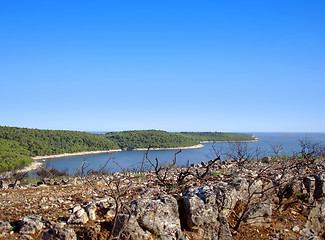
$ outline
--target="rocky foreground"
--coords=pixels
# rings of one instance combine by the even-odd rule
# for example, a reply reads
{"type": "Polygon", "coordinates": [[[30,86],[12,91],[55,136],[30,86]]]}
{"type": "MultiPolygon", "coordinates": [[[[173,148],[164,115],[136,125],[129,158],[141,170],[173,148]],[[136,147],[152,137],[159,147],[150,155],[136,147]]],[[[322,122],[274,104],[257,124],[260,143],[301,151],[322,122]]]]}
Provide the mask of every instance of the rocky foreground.
{"type": "Polygon", "coordinates": [[[148,172],[125,172],[103,175],[95,172],[91,175],[75,177],[60,177],[44,178],[36,184],[26,184],[5,180],[0,181],[0,239],[167,239],[302,239],[325,239],[325,161],[321,158],[312,161],[301,159],[289,159],[281,161],[267,158],[262,162],[251,162],[230,160],[222,162],[216,160],[184,168],[178,168],[171,166],[160,167],[154,164],[156,170],[148,172]]]}

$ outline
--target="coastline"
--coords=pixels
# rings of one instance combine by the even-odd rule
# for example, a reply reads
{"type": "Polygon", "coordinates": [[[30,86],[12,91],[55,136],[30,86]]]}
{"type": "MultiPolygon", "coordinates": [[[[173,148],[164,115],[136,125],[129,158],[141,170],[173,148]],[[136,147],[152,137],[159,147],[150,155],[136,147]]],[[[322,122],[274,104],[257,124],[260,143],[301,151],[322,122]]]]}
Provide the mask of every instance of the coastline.
{"type": "Polygon", "coordinates": [[[0,177],[3,178],[9,178],[14,175],[12,174],[19,173],[24,173],[36,171],[36,170],[41,168],[41,167],[45,164],[37,161],[35,161],[30,164],[30,165],[25,167],[21,169],[19,169],[12,171],[7,171],[0,173],[0,177]]]}
{"type": "MultiPolygon", "coordinates": [[[[22,168],[24,169],[17,170],[18,173],[21,173],[34,171],[40,168],[45,164],[41,162],[40,161],[48,159],[61,158],[77,156],[92,155],[109,153],[126,151],[125,150],[119,149],[114,149],[116,150],[95,151],[90,151],[71,153],[67,153],[52,155],[39,156],[31,157],[34,161],[29,166],[22,168]]],[[[260,139],[256,138],[255,140],[237,141],[202,141],[198,144],[193,146],[184,147],[164,148],[150,148],[149,150],[151,151],[168,150],[179,150],[196,149],[206,147],[201,143],[205,143],[226,142],[256,142],[260,139]]],[[[132,151],[147,151],[148,149],[149,148],[137,148],[135,149],[130,150],[132,151]]]]}
{"type": "Polygon", "coordinates": [[[18,173],[22,173],[34,171],[40,168],[45,164],[37,161],[35,161],[30,164],[30,165],[16,171],[18,173]]]}
{"type": "MultiPolygon", "coordinates": [[[[119,149],[114,149],[116,150],[95,151],[90,151],[71,153],[66,153],[53,155],[37,156],[31,158],[34,160],[43,160],[55,158],[60,158],[76,156],[90,155],[101,154],[126,151],[125,150],[119,149]]],[[[193,146],[183,147],[163,148],[150,148],[151,151],[168,150],[177,150],[196,149],[206,147],[201,143],[230,142],[256,142],[260,139],[257,138],[253,140],[239,141],[202,141],[198,144],[193,146]]],[[[145,151],[149,149],[147,148],[137,148],[135,149],[130,150],[132,151],[145,151]]]]}
{"type": "Polygon", "coordinates": [[[33,160],[42,160],[56,158],[61,158],[75,156],[92,155],[98,154],[111,153],[116,152],[120,152],[123,150],[119,149],[117,149],[115,150],[96,151],[87,151],[83,152],[69,153],[58,154],[54,155],[38,156],[32,157],[33,160]]]}
{"type": "MultiPolygon", "coordinates": [[[[91,155],[100,154],[110,153],[117,152],[121,152],[124,150],[120,149],[115,149],[117,150],[96,151],[79,152],[73,153],[66,153],[53,155],[39,156],[32,157],[33,160],[43,160],[55,158],[61,158],[75,156],[91,155]]],[[[200,144],[192,146],[186,147],[164,148],[151,148],[149,149],[154,151],[161,150],[178,150],[183,149],[181,150],[190,149],[204,148],[204,145],[200,144]]],[[[146,148],[139,148],[135,149],[130,150],[132,151],[144,151],[149,150],[146,148]]]]}
{"type": "MultiPolygon", "coordinates": [[[[197,145],[187,147],[183,147],[167,148],[150,148],[149,150],[157,151],[160,150],[180,150],[193,149],[202,148],[205,146],[201,144],[197,144],[197,145]]],[[[132,151],[146,151],[149,149],[147,148],[139,148],[135,149],[132,149],[132,151]]]]}
{"type": "Polygon", "coordinates": [[[214,143],[229,142],[258,142],[259,140],[259,138],[255,138],[254,140],[249,140],[237,141],[239,140],[235,141],[200,141],[200,143],[214,143]]]}

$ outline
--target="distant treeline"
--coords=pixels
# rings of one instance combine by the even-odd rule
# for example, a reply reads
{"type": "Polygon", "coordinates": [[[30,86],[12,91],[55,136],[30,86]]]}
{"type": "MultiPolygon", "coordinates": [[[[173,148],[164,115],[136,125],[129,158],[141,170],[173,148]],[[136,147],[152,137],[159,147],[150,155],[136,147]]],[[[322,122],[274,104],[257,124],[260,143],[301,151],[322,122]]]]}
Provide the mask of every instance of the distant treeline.
{"type": "Polygon", "coordinates": [[[203,141],[250,141],[255,140],[255,139],[252,134],[232,133],[212,132],[181,132],[181,134],[183,134],[187,136],[190,136],[202,142],[203,141]]]}
{"type": "Polygon", "coordinates": [[[186,147],[196,145],[203,141],[248,141],[256,139],[250,134],[225,133],[217,132],[189,132],[173,133],[164,131],[156,130],[134,130],[132,131],[110,132],[106,133],[106,136],[118,144],[121,149],[148,148],[149,144],[153,148],[165,148],[182,147],[186,147]]]}
{"type": "Polygon", "coordinates": [[[51,130],[45,130],[11,127],[0,126],[0,172],[8,170],[12,170],[26,166],[32,162],[31,156],[38,156],[80,152],[87,151],[93,151],[119,149],[130,150],[137,148],[148,148],[149,144],[153,148],[161,148],[184,147],[196,145],[203,141],[236,141],[253,140],[252,135],[246,134],[221,133],[215,132],[191,132],[173,133],[157,130],[148,130],[109,132],[105,134],[98,134],[75,131],[51,130]]]}
{"type": "Polygon", "coordinates": [[[178,133],[172,133],[164,131],[156,130],[137,130],[133,131],[110,132],[106,133],[106,136],[117,144],[118,144],[121,149],[129,149],[129,150],[137,148],[148,148],[149,144],[153,148],[165,148],[180,147],[184,147],[191,146],[199,144],[199,141],[193,137],[178,133]]]}

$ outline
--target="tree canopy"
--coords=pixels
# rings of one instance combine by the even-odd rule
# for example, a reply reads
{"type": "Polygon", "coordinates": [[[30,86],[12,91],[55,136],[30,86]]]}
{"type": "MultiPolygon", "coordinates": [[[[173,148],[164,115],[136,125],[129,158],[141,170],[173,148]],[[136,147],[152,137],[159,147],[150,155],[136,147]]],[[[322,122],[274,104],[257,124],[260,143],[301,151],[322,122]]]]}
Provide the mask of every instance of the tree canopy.
{"type": "Polygon", "coordinates": [[[56,130],[45,130],[11,127],[0,126],[0,171],[12,170],[29,164],[33,160],[29,157],[36,156],[49,155],[87,151],[119,149],[118,145],[103,135],[84,132],[56,130]]]}
{"type": "Polygon", "coordinates": [[[149,145],[154,148],[165,148],[184,147],[191,146],[199,144],[199,141],[190,136],[186,136],[182,134],[178,133],[172,133],[164,131],[158,130],[136,130],[134,131],[108,132],[106,135],[107,137],[118,144],[120,148],[125,149],[129,149],[129,150],[137,148],[148,148],[149,145]]]}
{"type": "Polygon", "coordinates": [[[246,141],[251,141],[256,139],[254,138],[252,134],[234,133],[213,132],[212,132],[181,132],[181,134],[183,134],[187,136],[190,136],[200,141],[246,141]]]}

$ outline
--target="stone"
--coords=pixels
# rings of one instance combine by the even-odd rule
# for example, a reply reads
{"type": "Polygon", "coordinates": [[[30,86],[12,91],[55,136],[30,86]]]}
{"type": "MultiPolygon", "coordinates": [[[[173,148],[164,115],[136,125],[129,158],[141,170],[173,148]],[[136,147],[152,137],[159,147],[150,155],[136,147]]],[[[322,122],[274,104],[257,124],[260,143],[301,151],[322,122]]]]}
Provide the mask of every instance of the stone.
{"type": "Polygon", "coordinates": [[[35,239],[31,236],[26,234],[24,234],[20,236],[19,240],[33,240],[35,239]]]}
{"type": "Polygon", "coordinates": [[[33,226],[29,225],[23,225],[20,230],[19,233],[22,234],[33,234],[37,231],[36,230],[33,226]]]}
{"type": "Polygon", "coordinates": [[[58,228],[63,229],[66,225],[66,223],[64,222],[58,222],[53,224],[53,228],[58,228]]]}
{"type": "Polygon", "coordinates": [[[300,227],[297,225],[296,225],[292,228],[292,232],[293,231],[297,233],[300,231],[300,227]]]}
{"type": "Polygon", "coordinates": [[[151,235],[149,231],[147,231],[142,228],[141,228],[134,215],[128,216],[130,215],[122,214],[118,214],[116,220],[117,218],[116,226],[114,230],[114,237],[119,239],[138,240],[144,240],[151,239],[151,235]]]}
{"type": "Polygon", "coordinates": [[[9,222],[4,220],[0,220],[0,232],[11,232],[9,231],[13,228],[12,227],[9,222]]]}
{"type": "Polygon", "coordinates": [[[316,233],[313,230],[313,229],[307,227],[307,228],[302,229],[300,232],[301,235],[303,235],[302,237],[297,240],[316,240],[320,239],[318,238],[316,233]]]}
{"type": "Polygon", "coordinates": [[[4,180],[0,180],[0,189],[7,189],[8,187],[9,182],[8,184],[8,182],[4,180]]]}
{"type": "Polygon", "coordinates": [[[92,201],[93,202],[88,203],[88,204],[85,208],[85,209],[88,214],[89,220],[95,220],[96,218],[96,209],[97,211],[96,203],[92,201]]]}
{"type": "Polygon", "coordinates": [[[323,171],[323,173],[317,176],[314,176],[315,180],[315,184],[314,199],[318,200],[319,199],[323,197],[325,197],[325,174],[323,171]]]}
{"type": "Polygon", "coordinates": [[[74,207],[70,216],[67,222],[69,224],[79,224],[81,225],[87,223],[89,220],[88,216],[84,209],[79,206],[75,206],[77,207],[74,207]]]}
{"type": "Polygon", "coordinates": [[[85,231],[86,239],[97,239],[97,237],[101,230],[101,226],[99,225],[91,225],[93,226],[88,226],[85,231]]]}
{"type": "Polygon", "coordinates": [[[153,234],[158,236],[162,239],[185,239],[185,238],[181,230],[181,225],[179,215],[178,204],[175,198],[170,195],[161,194],[156,197],[138,199],[131,202],[130,207],[132,215],[135,217],[140,227],[147,230],[153,234]]]}
{"type": "Polygon", "coordinates": [[[316,187],[316,181],[314,177],[312,177],[306,176],[308,177],[304,177],[303,182],[304,188],[307,193],[310,204],[311,203],[314,201],[314,194],[316,187]]]}
{"type": "Polygon", "coordinates": [[[38,229],[38,231],[42,229],[44,225],[41,221],[42,217],[37,215],[33,215],[35,216],[27,216],[22,219],[20,223],[21,227],[19,231],[22,234],[34,234],[38,229]]]}
{"type": "Polygon", "coordinates": [[[183,192],[183,198],[181,206],[181,210],[182,214],[181,219],[187,229],[194,231],[198,233],[198,237],[202,239],[217,239],[218,237],[217,228],[219,227],[218,216],[218,209],[214,204],[216,199],[212,197],[213,193],[209,187],[197,187],[191,188],[183,192]]]}
{"type": "Polygon", "coordinates": [[[224,215],[219,215],[218,219],[220,226],[219,224],[218,235],[218,239],[221,240],[233,240],[232,233],[231,233],[227,219],[224,215]]]}
{"type": "Polygon", "coordinates": [[[310,209],[306,226],[309,228],[313,229],[317,234],[318,235],[324,233],[325,219],[325,199],[321,199],[323,200],[316,200],[313,207],[310,209]]]}
{"type": "Polygon", "coordinates": [[[271,221],[272,212],[272,208],[271,204],[267,203],[256,203],[251,206],[245,214],[243,221],[247,223],[248,224],[258,226],[267,226],[271,221]]]}
{"type": "Polygon", "coordinates": [[[105,197],[107,198],[101,198],[94,201],[95,204],[97,208],[101,209],[105,209],[107,210],[106,214],[106,218],[111,219],[109,218],[114,218],[114,217],[116,213],[116,204],[114,199],[110,197],[105,197]]]}
{"type": "Polygon", "coordinates": [[[76,234],[74,230],[69,228],[64,228],[66,229],[52,229],[46,230],[41,233],[41,236],[43,240],[77,240],[77,238],[76,234]]]}
{"type": "Polygon", "coordinates": [[[114,200],[112,198],[108,197],[104,198],[101,198],[94,201],[94,203],[95,203],[97,207],[101,208],[105,208],[109,207],[114,200]]]}
{"type": "MultiPolygon", "coordinates": [[[[226,216],[227,217],[228,217],[234,208],[238,200],[247,200],[248,196],[248,183],[246,179],[242,178],[237,178],[237,182],[235,186],[231,184],[224,182],[219,182],[215,185],[217,185],[214,190],[216,197],[216,203],[218,206],[221,214],[226,216]]],[[[255,189],[262,186],[261,185],[259,181],[253,187],[251,187],[255,189]]]]}

